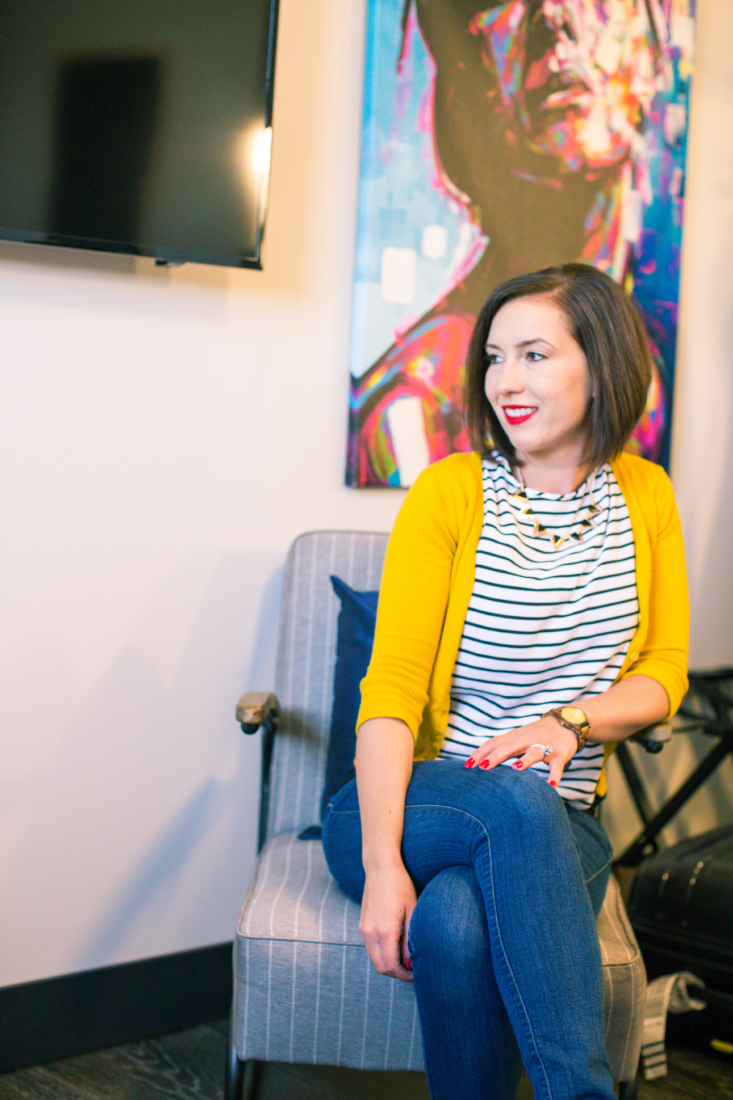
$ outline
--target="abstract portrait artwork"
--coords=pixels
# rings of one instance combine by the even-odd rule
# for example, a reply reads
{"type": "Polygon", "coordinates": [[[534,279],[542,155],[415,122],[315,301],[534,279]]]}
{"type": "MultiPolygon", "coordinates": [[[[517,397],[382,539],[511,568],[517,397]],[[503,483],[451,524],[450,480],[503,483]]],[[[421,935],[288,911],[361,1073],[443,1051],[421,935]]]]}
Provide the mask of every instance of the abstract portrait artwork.
{"type": "Polygon", "coordinates": [[[668,462],[676,340],[689,97],[694,60],[694,0],[367,0],[367,49],[351,353],[350,419],[346,482],[354,486],[406,486],[429,462],[471,447],[464,427],[461,391],[466,350],[476,316],[492,289],[507,278],[568,261],[587,262],[610,274],[635,298],[646,321],[655,369],[646,409],[628,448],[664,465],[668,462]]]}

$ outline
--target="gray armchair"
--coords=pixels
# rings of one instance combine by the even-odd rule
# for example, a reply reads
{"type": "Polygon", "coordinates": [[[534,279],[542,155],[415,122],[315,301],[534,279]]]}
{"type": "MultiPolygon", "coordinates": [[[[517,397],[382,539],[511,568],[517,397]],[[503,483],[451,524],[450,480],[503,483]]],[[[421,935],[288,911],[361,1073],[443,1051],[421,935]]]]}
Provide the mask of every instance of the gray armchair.
{"type": "MultiPolygon", "coordinates": [[[[328,578],[335,573],[358,591],[378,589],[388,535],[356,532],[313,532],[296,539],[287,558],[279,635],[275,695],[251,694],[240,699],[238,717],[247,732],[263,729],[263,792],[259,858],[237,926],[234,953],[234,990],[226,1100],[255,1095],[258,1063],[272,1061],[334,1065],[370,1069],[420,1070],[424,1067],[413,986],[375,973],[358,932],[359,908],[342,893],[329,874],[319,841],[299,839],[300,832],[319,821],[330,725],[339,605],[328,578]]],[[[645,968],[615,880],[612,876],[598,924],[606,993],[606,1043],[615,1080],[621,1082],[621,1097],[631,1100],[635,1095],[646,991],[645,968]]]]}

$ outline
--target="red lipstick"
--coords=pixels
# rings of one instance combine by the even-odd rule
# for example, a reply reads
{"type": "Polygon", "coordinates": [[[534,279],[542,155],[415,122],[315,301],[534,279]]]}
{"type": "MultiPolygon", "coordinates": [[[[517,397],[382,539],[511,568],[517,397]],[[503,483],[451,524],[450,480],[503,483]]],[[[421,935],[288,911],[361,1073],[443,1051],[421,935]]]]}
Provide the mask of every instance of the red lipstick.
{"type": "Polygon", "coordinates": [[[535,414],[537,407],[523,406],[519,405],[503,406],[502,410],[509,424],[513,426],[522,424],[535,414]]]}

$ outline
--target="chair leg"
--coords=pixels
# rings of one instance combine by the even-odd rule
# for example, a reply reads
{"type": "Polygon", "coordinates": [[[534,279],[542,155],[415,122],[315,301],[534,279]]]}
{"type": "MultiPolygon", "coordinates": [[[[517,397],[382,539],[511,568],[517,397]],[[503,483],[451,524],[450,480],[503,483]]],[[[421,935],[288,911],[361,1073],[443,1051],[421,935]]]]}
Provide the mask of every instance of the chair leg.
{"type": "Polygon", "coordinates": [[[253,1060],[242,1061],[238,1056],[233,1036],[233,1024],[234,1016],[233,1011],[230,1017],[230,1025],[225,1076],[224,1100],[255,1100],[256,1093],[259,1077],[260,1063],[253,1060]]]}
{"type": "Polygon", "coordinates": [[[246,1064],[239,1059],[236,1048],[230,1033],[228,1045],[225,1072],[225,1079],[224,1100],[243,1100],[243,1090],[246,1064]]]}
{"type": "Polygon", "coordinates": [[[619,1100],[637,1100],[638,1094],[638,1088],[639,1078],[637,1073],[633,1080],[628,1082],[620,1082],[619,1087],[619,1100]]]}
{"type": "Polygon", "coordinates": [[[239,1063],[243,1066],[244,1074],[244,1078],[242,1096],[242,1100],[255,1100],[257,1094],[262,1063],[254,1060],[249,1060],[244,1063],[239,1063]]]}

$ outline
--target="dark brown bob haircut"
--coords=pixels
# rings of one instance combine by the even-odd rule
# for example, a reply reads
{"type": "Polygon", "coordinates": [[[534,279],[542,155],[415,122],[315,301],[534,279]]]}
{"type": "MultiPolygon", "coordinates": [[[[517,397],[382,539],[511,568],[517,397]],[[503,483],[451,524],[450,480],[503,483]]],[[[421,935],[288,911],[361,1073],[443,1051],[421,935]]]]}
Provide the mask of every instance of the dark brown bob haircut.
{"type": "Polygon", "coordinates": [[[489,364],[485,347],[494,317],[506,303],[520,298],[542,296],[550,299],[565,313],[572,335],[587,359],[594,397],[589,410],[587,443],[583,459],[593,471],[621,452],[645,407],[652,371],[652,366],[646,331],[636,307],[614,280],[591,266],[576,262],[507,280],[493,291],[478,317],[468,349],[464,396],[467,429],[474,449],[486,457],[495,448],[513,465],[519,465],[514,449],[485,395],[485,379],[489,364]]]}

